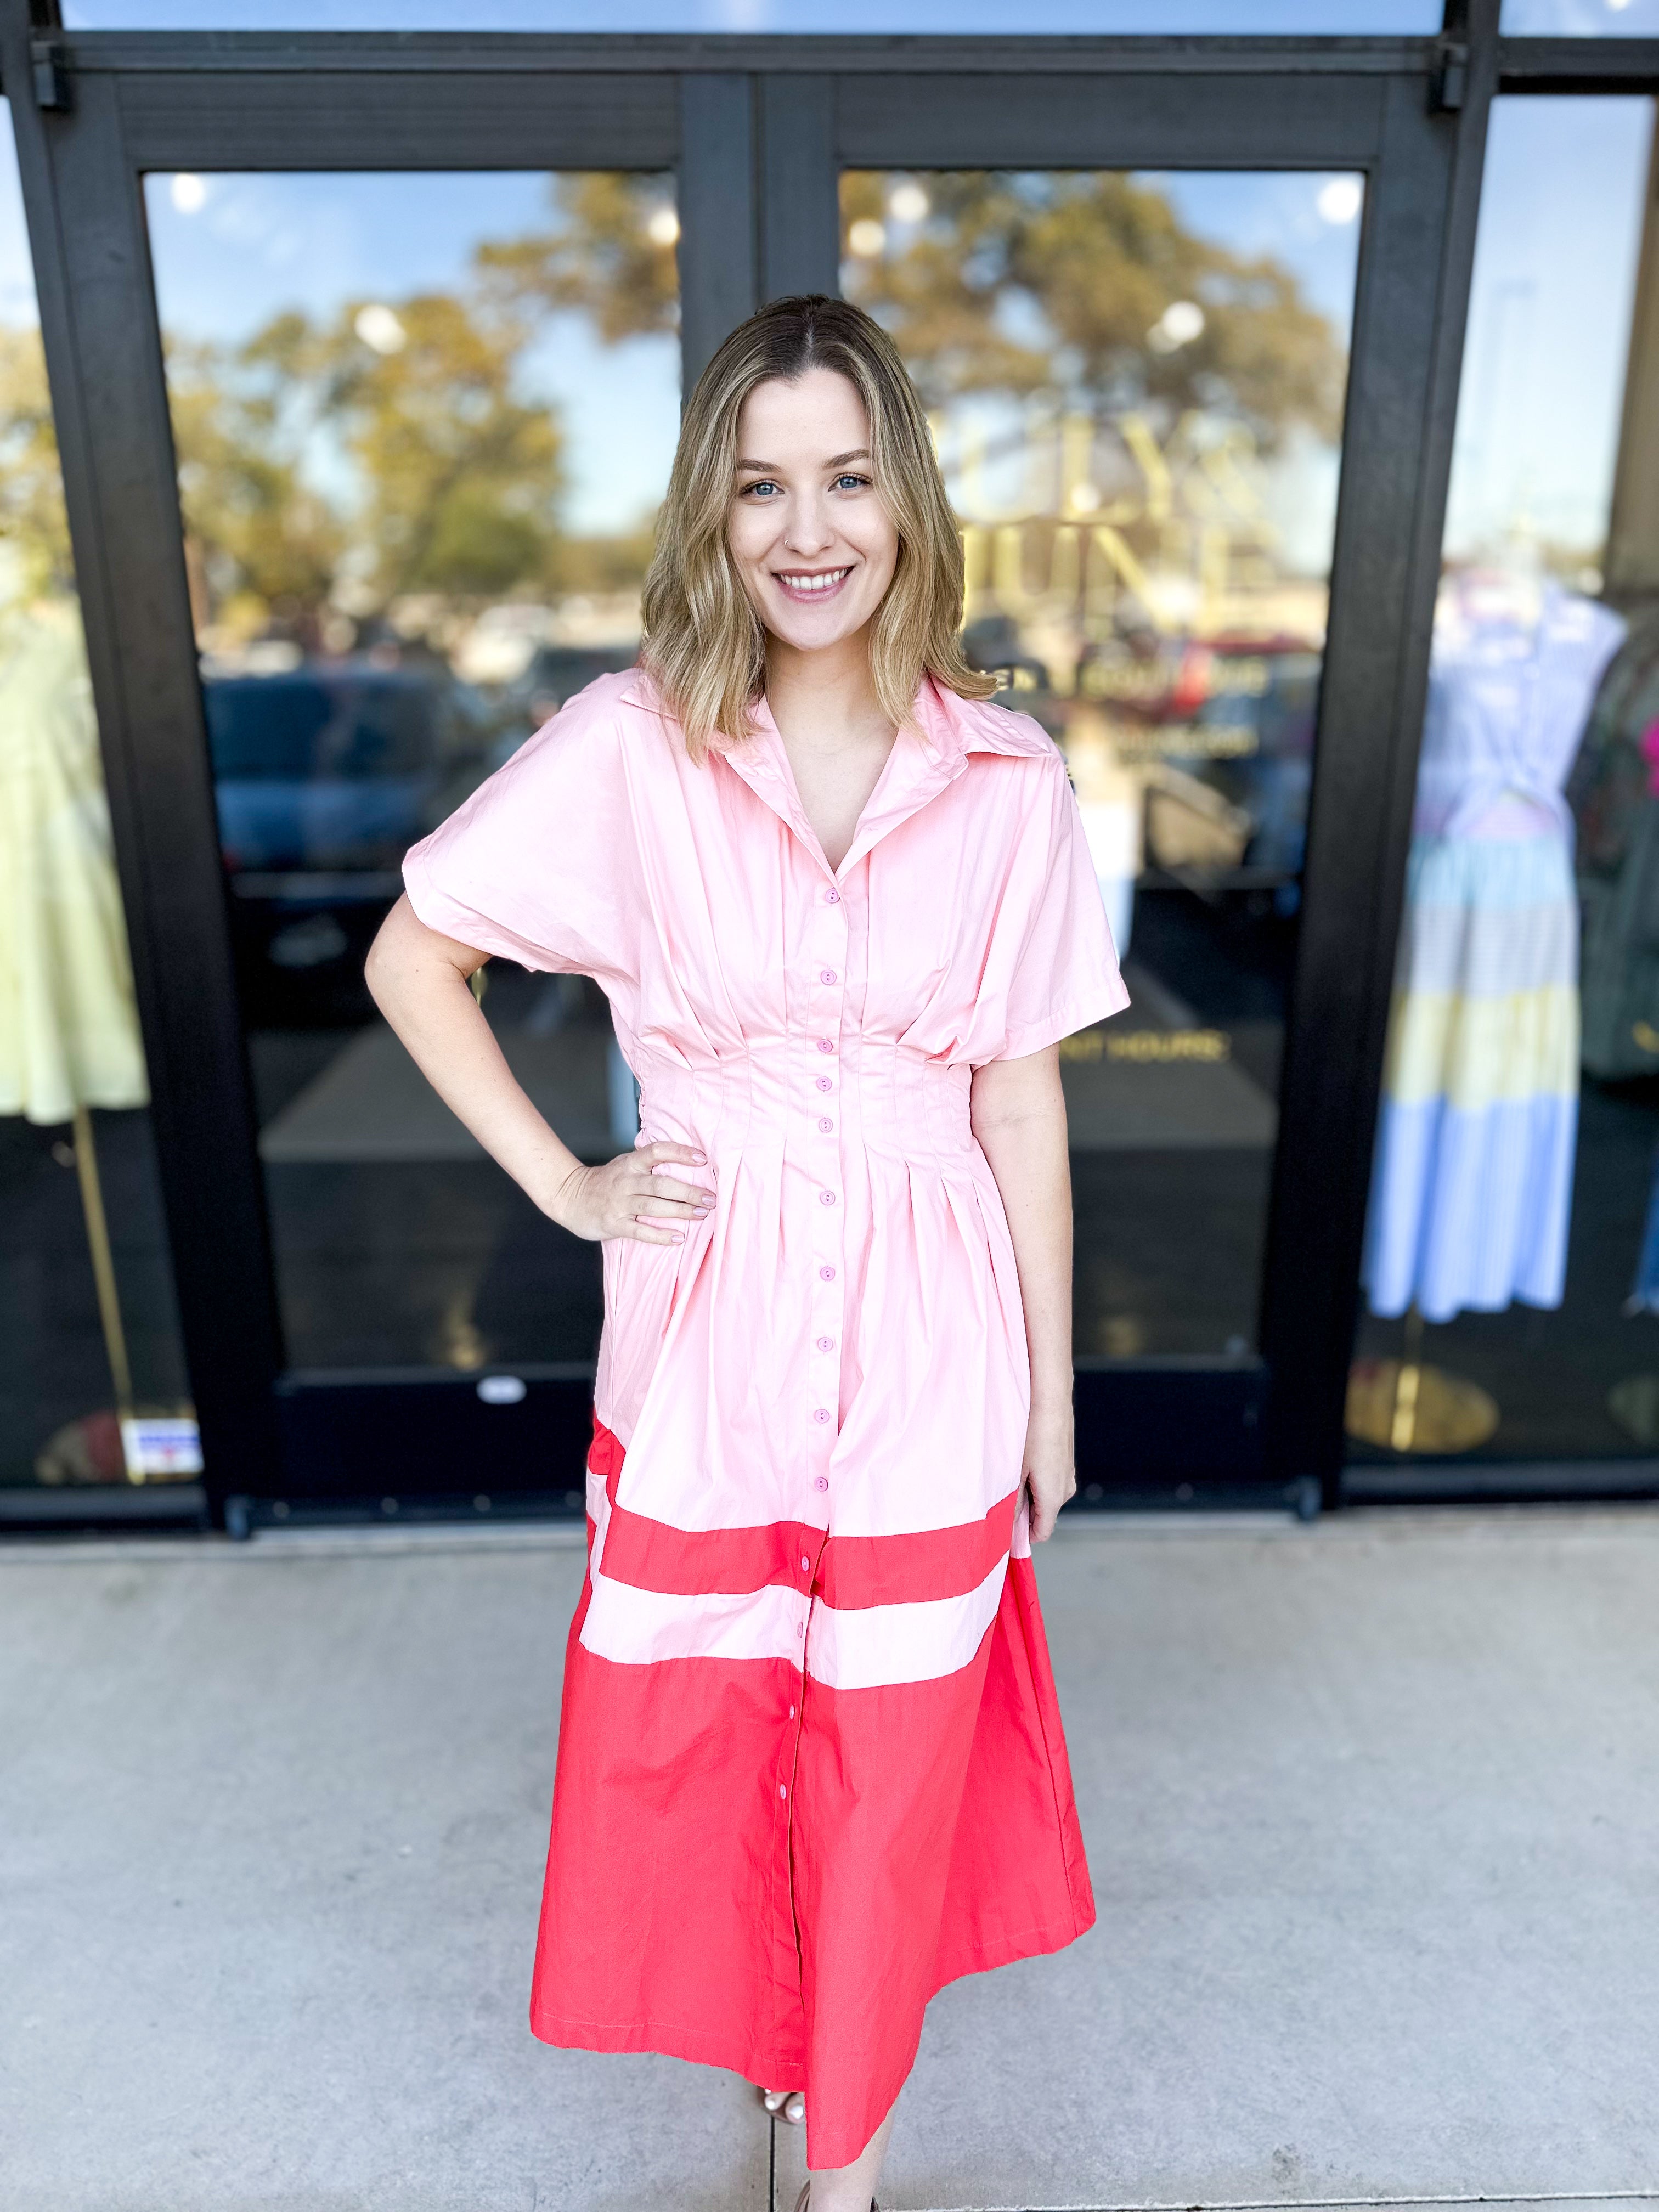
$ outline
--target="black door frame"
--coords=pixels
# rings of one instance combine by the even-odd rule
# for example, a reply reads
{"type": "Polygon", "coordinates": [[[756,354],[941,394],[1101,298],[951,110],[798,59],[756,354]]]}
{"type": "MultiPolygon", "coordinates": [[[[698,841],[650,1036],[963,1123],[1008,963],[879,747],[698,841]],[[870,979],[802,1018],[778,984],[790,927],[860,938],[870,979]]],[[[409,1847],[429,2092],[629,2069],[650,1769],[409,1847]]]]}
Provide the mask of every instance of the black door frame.
{"type": "MultiPolygon", "coordinates": [[[[694,377],[723,332],[767,295],[837,285],[839,168],[963,166],[1356,169],[1366,179],[1327,653],[1267,1243],[1260,1359],[1086,1364],[1079,1374],[1079,1474],[1118,1492],[1159,1482],[1288,1487],[1336,1503],[1370,1159],[1401,905],[1488,109],[1497,88],[1645,89],[1659,81],[1659,41],[1499,40],[1497,0],[1451,0],[1439,39],[896,39],[313,33],[64,33],[41,0],[0,0],[0,69],[11,104],[143,1030],[179,1310],[214,1503],[293,1496],[296,1452],[315,1492],[470,1492],[473,1477],[435,1482],[416,1462],[441,1401],[452,1451],[468,1457],[472,1379],[286,1376],[248,1067],[238,1017],[142,191],[146,170],[635,167],[678,172],[684,368],[694,377]],[[372,1432],[374,1471],[352,1471],[372,1432]]],[[[540,1456],[573,1455],[586,1411],[586,1374],[548,1370],[535,1393],[540,1456]]]]}

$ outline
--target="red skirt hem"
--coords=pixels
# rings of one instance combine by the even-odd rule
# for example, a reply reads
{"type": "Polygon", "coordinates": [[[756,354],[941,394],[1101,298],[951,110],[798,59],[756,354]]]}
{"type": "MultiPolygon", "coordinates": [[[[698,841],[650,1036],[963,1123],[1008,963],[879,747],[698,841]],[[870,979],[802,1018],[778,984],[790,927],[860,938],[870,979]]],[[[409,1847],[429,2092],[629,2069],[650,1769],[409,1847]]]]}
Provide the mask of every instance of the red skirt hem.
{"type": "MultiPolygon", "coordinates": [[[[797,1657],[672,1656],[638,1664],[605,1656],[583,1641],[595,1584],[586,1583],[568,1641],[546,1888],[529,2010],[532,2034],[559,2048],[666,2055],[807,2095],[808,2160],[817,2169],[851,2163],[882,2122],[914,2063],[927,2002],[951,1981],[1063,1948],[1094,1924],[1094,1905],[1031,1560],[1009,1560],[991,1620],[967,1664],[856,1687],[828,1686],[797,1657]]],[[[615,1482],[623,1455],[601,1430],[592,1470],[615,1482]]]]}
{"type": "MultiPolygon", "coordinates": [[[[734,2051],[731,2040],[706,2028],[652,2021],[602,2022],[532,2010],[530,2024],[533,2037],[551,2047],[611,2054],[649,2053],[727,2070],[759,2087],[805,2091],[805,2069],[797,2055],[787,2058],[751,2050],[744,2054],[734,2051]]],[[[933,1996],[953,1983],[1027,1959],[1054,1954],[1089,1932],[1097,1917],[1091,1911],[1087,1917],[1066,1929],[1038,1929],[982,1952],[935,1985],[933,1996]]],[[[829,2158],[820,2163],[845,2164],[858,2155],[860,2146],[842,2159],[829,2158]]]]}

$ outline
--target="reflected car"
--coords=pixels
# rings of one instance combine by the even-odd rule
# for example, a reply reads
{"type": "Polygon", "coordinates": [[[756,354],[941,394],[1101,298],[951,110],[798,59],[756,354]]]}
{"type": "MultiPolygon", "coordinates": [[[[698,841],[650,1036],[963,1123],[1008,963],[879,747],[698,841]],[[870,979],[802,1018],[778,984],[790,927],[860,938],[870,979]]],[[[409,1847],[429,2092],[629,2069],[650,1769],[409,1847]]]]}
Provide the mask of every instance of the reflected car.
{"type": "Polygon", "coordinates": [[[601,676],[623,672],[635,665],[639,650],[637,641],[605,646],[541,645],[536,649],[522,674],[502,690],[502,710],[511,716],[515,729],[497,742],[497,754],[502,757],[559,711],[565,702],[601,676]]]}
{"type": "Polygon", "coordinates": [[[1200,727],[1237,728],[1249,739],[1235,753],[1217,753],[1205,764],[1206,775],[1225,799],[1244,811],[1253,824],[1244,859],[1261,887],[1271,890],[1279,912],[1294,912],[1299,898],[1297,883],[1304,860],[1322,656],[1301,639],[1285,637],[1259,641],[1218,641],[1212,649],[1215,671],[1210,697],[1196,718],[1200,727]]]}
{"type": "Polygon", "coordinates": [[[280,673],[209,677],[204,689],[223,860],[230,882],[235,945],[245,992],[313,977],[313,999],[338,976],[349,1002],[360,1002],[362,953],[399,890],[403,854],[457,805],[487,771],[495,724],[480,698],[440,667],[384,667],[365,661],[309,662],[280,673]]]}
{"type": "Polygon", "coordinates": [[[983,672],[999,674],[1008,691],[1048,691],[1050,680],[1047,665],[1031,654],[1024,645],[1020,623],[1008,614],[985,615],[965,627],[962,634],[963,650],[969,666],[983,672]]]}

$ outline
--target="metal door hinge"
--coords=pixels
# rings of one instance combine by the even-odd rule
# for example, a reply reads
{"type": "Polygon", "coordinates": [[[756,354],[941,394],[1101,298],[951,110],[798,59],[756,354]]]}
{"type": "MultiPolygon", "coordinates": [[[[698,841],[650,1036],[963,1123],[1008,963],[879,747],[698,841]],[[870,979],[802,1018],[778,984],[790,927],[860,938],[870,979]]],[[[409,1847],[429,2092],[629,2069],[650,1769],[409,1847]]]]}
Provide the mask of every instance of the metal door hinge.
{"type": "Polygon", "coordinates": [[[1431,112],[1455,112],[1463,108],[1468,91],[1469,54],[1468,44],[1461,40],[1443,38],[1437,42],[1434,69],[1431,87],[1431,112]]]}
{"type": "Polygon", "coordinates": [[[70,82],[63,41],[54,36],[32,38],[30,46],[35,103],[41,110],[65,112],[71,107],[70,82]]]}

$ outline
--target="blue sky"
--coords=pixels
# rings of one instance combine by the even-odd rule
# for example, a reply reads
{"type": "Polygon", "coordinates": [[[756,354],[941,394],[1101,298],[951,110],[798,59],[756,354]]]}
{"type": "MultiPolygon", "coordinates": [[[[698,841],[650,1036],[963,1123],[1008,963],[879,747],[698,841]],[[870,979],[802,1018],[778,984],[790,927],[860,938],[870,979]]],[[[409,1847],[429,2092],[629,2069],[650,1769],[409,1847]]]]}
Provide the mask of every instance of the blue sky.
{"type": "MultiPolygon", "coordinates": [[[[70,28],[225,28],[413,29],[848,33],[1422,33],[1440,27],[1440,0],[66,0],[64,15],[70,28]]],[[[1659,0],[1503,0],[1502,27],[1514,34],[1650,35],[1659,33],[1659,0]]]]}
{"type": "MultiPolygon", "coordinates": [[[[329,317],[347,300],[397,300],[462,283],[477,241],[520,235],[548,223],[550,204],[544,175],[490,172],[431,174],[223,175],[200,179],[204,198],[188,213],[176,207],[170,179],[152,176],[147,191],[154,266],[164,330],[232,341],[250,334],[278,310],[295,306],[329,317]]],[[[679,341],[670,335],[602,347],[580,316],[557,317],[528,363],[528,387],[558,404],[566,434],[568,526],[579,532],[623,528],[657,504],[666,480],[679,424],[679,341]]],[[[672,199],[672,179],[663,179],[663,200],[672,199]]]]}
{"type": "MultiPolygon", "coordinates": [[[[70,28],[460,28],[472,30],[709,31],[1060,33],[1078,33],[1418,34],[1439,28],[1440,0],[66,0],[64,14],[70,28]]],[[[1514,34],[1650,35],[1659,31],[1659,0],[1503,0],[1502,27],[1514,34]]]]}
{"type": "Polygon", "coordinates": [[[1659,33],[1659,0],[1503,0],[1500,21],[1503,31],[1516,35],[1552,35],[1633,36],[1659,33]]]}
{"type": "Polygon", "coordinates": [[[69,27],[416,29],[821,33],[1291,33],[1317,32],[1418,33],[1439,28],[1440,0],[67,0],[64,16],[69,27]]]}
{"type": "MultiPolygon", "coordinates": [[[[1440,27],[1440,0],[65,0],[64,16],[70,28],[225,28],[413,29],[848,33],[1422,33],[1440,27]]],[[[1650,35],[1659,33],[1659,0],[1503,0],[1502,27],[1514,34],[1650,35]]]]}
{"type": "Polygon", "coordinates": [[[1491,121],[1447,530],[1449,549],[1471,552],[1516,526],[1587,551],[1600,544],[1611,495],[1651,125],[1651,104],[1643,98],[1505,98],[1498,100],[1491,121]]]}

